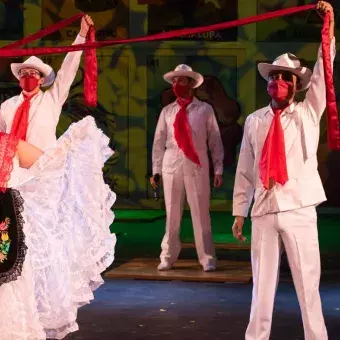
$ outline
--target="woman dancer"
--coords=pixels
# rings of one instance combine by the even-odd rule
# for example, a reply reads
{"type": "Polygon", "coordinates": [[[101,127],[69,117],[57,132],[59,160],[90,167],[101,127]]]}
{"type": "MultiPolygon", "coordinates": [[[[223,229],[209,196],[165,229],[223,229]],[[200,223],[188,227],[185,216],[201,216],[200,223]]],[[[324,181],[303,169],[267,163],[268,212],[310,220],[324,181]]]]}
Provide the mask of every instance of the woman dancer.
{"type": "Polygon", "coordinates": [[[104,182],[102,168],[105,162],[114,153],[108,146],[109,139],[97,127],[92,117],[87,117],[77,123],[72,124],[65,134],[58,140],[56,147],[43,151],[11,135],[0,133],[0,307],[0,340],[43,340],[48,338],[61,339],[71,332],[79,329],[76,321],[78,308],[93,299],[93,291],[103,283],[101,273],[113,262],[116,238],[109,228],[114,218],[111,208],[115,200],[116,196],[104,182]],[[20,178],[20,168],[27,168],[29,177],[25,176],[25,183],[20,178]]]}

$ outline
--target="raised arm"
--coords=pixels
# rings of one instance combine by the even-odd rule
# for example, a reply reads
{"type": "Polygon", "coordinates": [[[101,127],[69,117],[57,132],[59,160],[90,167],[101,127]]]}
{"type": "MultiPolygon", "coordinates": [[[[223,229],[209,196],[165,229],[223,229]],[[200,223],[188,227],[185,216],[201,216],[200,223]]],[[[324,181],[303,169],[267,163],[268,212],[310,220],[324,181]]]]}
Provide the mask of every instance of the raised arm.
{"type": "Polygon", "coordinates": [[[244,130],[243,138],[240,151],[236,173],[233,196],[233,216],[248,217],[249,208],[253,199],[254,192],[255,188],[253,181],[254,157],[253,149],[249,139],[249,133],[251,121],[251,116],[248,116],[245,123],[244,130]]]}
{"type": "MultiPolygon", "coordinates": [[[[308,118],[314,125],[319,124],[322,115],[325,110],[326,106],[326,87],[324,75],[323,57],[321,45],[318,52],[317,60],[313,72],[311,79],[311,84],[306,94],[305,100],[301,104],[304,109],[304,119],[308,118]]],[[[330,24],[329,37],[331,41],[330,45],[331,65],[333,72],[333,64],[335,57],[336,53],[334,31],[334,15],[332,6],[328,3],[323,1],[318,1],[317,8],[320,14],[330,13],[330,24]]]]}
{"type": "MultiPolygon", "coordinates": [[[[77,51],[75,52],[71,52],[67,54],[56,76],[54,83],[49,91],[55,103],[61,106],[64,104],[69,94],[70,89],[73,82],[76,76],[81,61],[82,51],[77,51]]],[[[82,18],[80,31],[73,44],[81,44],[85,42],[86,38],[90,25],[93,25],[93,21],[88,15],[82,18]]]]}

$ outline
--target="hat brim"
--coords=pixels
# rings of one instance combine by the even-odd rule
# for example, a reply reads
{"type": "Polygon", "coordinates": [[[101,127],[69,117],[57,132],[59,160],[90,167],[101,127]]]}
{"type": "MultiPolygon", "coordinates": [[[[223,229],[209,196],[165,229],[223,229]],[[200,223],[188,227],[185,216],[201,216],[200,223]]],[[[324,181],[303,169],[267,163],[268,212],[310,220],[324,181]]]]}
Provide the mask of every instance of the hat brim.
{"type": "Polygon", "coordinates": [[[24,68],[30,68],[34,69],[38,71],[42,74],[45,79],[44,83],[40,86],[45,87],[47,87],[53,84],[53,83],[55,79],[55,74],[51,66],[44,64],[41,66],[37,66],[36,64],[24,63],[12,63],[11,66],[11,70],[13,74],[18,80],[20,79],[19,74],[20,70],[24,68]]]}
{"type": "Polygon", "coordinates": [[[203,83],[204,79],[202,75],[196,72],[192,71],[186,71],[182,70],[184,71],[172,71],[167,73],[163,75],[164,80],[171,84],[172,84],[174,76],[175,77],[188,77],[194,80],[195,82],[194,88],[196,88],[200,86],[203,83]]]}
{"type": "Polygon", "coordinates": [[[259,63],[258,66],[258,70],[261,75],[264,79],[268,81],[269,77],[269,74],[273,71],[287,71],[292,73],[299,77],[301,84],[301,88],[297,92],[306,90],[310,85],[311,78],[312,74],[311,70],[305,67],[294,68],[275,65],[274,65],[267,63],[259,63]]]}

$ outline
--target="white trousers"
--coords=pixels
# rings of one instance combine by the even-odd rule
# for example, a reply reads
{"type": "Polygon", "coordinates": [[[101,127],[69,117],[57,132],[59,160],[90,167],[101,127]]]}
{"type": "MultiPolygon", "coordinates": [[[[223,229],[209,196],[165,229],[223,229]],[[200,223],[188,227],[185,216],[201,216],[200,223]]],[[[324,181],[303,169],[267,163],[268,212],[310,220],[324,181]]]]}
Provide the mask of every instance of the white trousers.
{"type": "MultiPolygon", "coordinates": [[[[271,214],[252,218],[252,243],[251,247],[253,279],[253,294],[250,319],[245,338],[247,340],[268,340],[270,335],[274,300],[278,283],[280,261],[283,245],[286,251],[301,310],[304,328],[305,340],[327,340],[328,338],[323,316],[319,291],[320,271],[320,258],[317,225],[317,218],[315,206],[275,214],[271,214]]],[[[287,339],[289,339],[289,330],[287,330],[287,339]]]]}
{"type": "Polygon", "coordinates": [[[211,229],[211,223],[209,210],[210,208],[210,183],[208,170],[203,170],[197,174],[185,175],[182,169],[178,169],[175,173],[162,173],[166,212],[166,231],[161,245],[162,251],[160,257],[162,262],[174,263],[178,258],[181,249],[180,234],[180,227],[182,218],[185,194],[190,208],[194,232],[196,249],[199,261],[202,266],[211,265],[215,265],[216,261],[211,229]]]}

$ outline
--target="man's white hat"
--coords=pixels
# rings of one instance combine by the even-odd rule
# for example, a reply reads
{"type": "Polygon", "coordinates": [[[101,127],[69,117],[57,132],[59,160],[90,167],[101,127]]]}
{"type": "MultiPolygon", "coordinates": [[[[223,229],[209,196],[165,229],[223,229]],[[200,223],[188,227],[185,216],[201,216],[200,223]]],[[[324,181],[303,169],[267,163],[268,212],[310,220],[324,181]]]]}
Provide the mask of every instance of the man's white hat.
{"type": "Polygon", "coordinates": [[[44,76],[45,80],[42,86],[45,87],[49,86],[53,83],[55,78],[55,74],[52,68],[52,67],[47,64],[44,63],[41,59],[34,56],[32,56],[22,63],[13,63],[11,64],[11,68],[12,72],[17,79],[20,79],[19,74],[20,70],[24,68],[31,68],[36,70],[40,72],[44,76]]]}
{"type": "Polygon", "coordinates": [[[258,63],[258,70],[262,77],[268,81],[269,75],[272,71],[287,71],[292,73],[299,77],[301,84],[301,89],[298,91],[302,91],[306,89],[310,86],[310,82],[312,74],[311,70],[305,67],[301,67],[300,61],[294,54],[286,53],[276,58],[272,64],[266,63],[258,63]]]}
{"type": "Polygon", "coordinates": [[[194,88],[198,87],[203,83],[204,79],[202,75],[196,72],[194,72],[190,66],[183,64],[179,64],[174,70],[163,75],[164,80],[171,84],[172,84],[174,76],[175,77],[180,77],[180,76],[184,77],[188,77],[194,80],[195,82],[194,88]]]}

